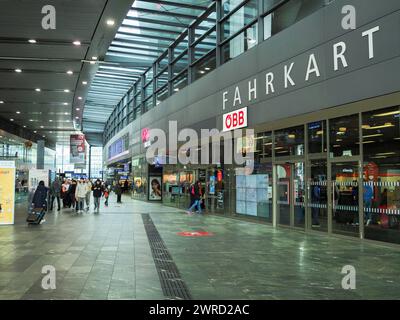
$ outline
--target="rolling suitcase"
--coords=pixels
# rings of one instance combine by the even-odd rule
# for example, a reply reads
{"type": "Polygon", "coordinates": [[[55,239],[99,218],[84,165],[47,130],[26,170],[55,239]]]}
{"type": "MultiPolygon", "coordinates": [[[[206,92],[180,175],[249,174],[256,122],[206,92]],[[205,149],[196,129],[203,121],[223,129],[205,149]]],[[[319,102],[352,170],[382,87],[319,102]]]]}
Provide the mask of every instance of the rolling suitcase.
{"type": "Polygon", "coordinates": [[[36,225],[40,224],[46,212],[44,208],[33,208],[29,214],[26,221],[30,224],[36,225]]]}

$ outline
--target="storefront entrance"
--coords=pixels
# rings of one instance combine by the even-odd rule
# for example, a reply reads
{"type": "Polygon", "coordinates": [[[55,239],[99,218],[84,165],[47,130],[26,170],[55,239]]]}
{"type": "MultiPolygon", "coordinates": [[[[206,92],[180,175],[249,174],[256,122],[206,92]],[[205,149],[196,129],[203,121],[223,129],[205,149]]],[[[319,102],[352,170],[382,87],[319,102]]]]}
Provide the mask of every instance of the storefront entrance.
{"type": "Polygon", "coordinates": [[[360,236],[360,220],[363,221],[363,217],[359,214],[360,202],[359,194],[360,176],[360,163],[351,158],[328,162],[326,159],[307,160],[307,169],[304,161],[294,162],[287,161],[274,163],[276,174],[274,184],[276,192],[276,220],[278,225],[333,233],[356,236],[360,236]]]}
{"type": "Polygon", "coordinates": [[[277,223],[280,225],[303,228],[305,227],[305,208],[304,204],[305,194],[305,171],[304,162],[283,162],[281,163],[276,163],[275,166],[276,177],[275,181],[277,193],[276,209],[277,217],[277,223]]]}

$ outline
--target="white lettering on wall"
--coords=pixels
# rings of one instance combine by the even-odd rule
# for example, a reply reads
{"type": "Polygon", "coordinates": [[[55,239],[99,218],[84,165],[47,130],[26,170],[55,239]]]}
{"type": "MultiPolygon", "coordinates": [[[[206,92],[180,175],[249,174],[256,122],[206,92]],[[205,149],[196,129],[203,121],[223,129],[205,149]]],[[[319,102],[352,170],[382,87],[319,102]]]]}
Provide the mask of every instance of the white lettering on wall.
{"type": "Polygon", "coordinates": [[[235,91],[234,99],[233,108],[234,106],[235,108],[237,101],[239,105],[243,103],[242,102],[239,88],[240,87],[236,86],[235,91]]]}
{"type": "Polygon", "coordinates": [[[266,92],[267,96],[271,91],[271,93],[275,93],[274,85],[273,84],[274,78],[274,74],[271,72],[270,72],[266,74],[266,92]]]}
{"type": "Polygon", "coordinates": [[[348,64],[344,54],[346,51],[346,43],[342,42],[341,42],[334,44],[333,48],[334,56],[334,69],[335,71],[339,70],[339,60],[340,60],[344,68],[348,67],[348,64]],[[339,52],[339,48],[341,49],[339,52]]]}
{"type": "Polygon", "coordinates": [[[228,91],[224,91],[226,92],[223,92],[223,109],[224,111],[226,107],[226,103],[228,100],[226,97],[226,96],[228,93],[228,91]]]}
{"type": "Polygon", "coordinates": [[[253,81],[249,81],[248,85],[248,89],[249,93],[248,94],[249,102],[253,100],[251,99],[257,99],[257,81],[256,77],[253,81]]]}
{"type": "Polygon", "coordinates": [[[362,34],[363,37],[367,36],[368,38],[369,55],[369,59],[373,59],[374,57],[374,42],[373,35],[374,33],[379,31],[381,27],[377,26],[364,32],[362,34]]]}
{"type": "Polygon", "coordinates": [[[311,54],[309,58],[308,66],[307,68],[307,72],[305,80],[308,81],[311,74],[314,73],[315,73],[316,77],[320,77],[320,73],[318,65],[314,54],[311,54]]]}
{"type": "Polygon", "coordinates": [[[288,88],[288,82],[290,82],[291,86],[295,86],[295,83],[291,77],[290,74],[294,65],[294,62],[292,62],[289,68],[289,70],[287,65],[286,64],[284,68],[285,80],[285,88],[288,88]]]}

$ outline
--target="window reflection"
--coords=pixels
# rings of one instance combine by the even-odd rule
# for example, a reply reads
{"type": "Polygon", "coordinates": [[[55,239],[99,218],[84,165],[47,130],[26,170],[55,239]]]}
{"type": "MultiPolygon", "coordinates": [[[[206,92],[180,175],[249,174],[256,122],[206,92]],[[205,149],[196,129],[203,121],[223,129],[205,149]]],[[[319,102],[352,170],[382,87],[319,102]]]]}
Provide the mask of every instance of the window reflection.
{"type": "Polygon", "coordinates": [[[331,157],[352,156],[359,155],[359,115],[354,115],[333,119],[329,121],[330,125],[330,149],[331,157]]]}

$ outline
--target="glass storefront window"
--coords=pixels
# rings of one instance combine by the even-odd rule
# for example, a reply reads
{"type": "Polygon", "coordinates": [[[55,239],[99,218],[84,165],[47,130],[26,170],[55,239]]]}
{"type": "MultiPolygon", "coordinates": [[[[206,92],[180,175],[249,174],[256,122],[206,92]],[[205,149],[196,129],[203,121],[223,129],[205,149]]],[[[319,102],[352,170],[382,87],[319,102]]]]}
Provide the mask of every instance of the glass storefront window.
{"type": "Polygon", "coordinates": [[[150,82],[145,88],[145,98],[146,98],[152,95],[153,93],[153,82],[150,82]]]}
{"type": "Polygon", "coordinates": [[[365,237],[370,239],[395,243],[400,243],[400,107],[396,107],[365,113],[362,115],[363,151],[364,155],[363,178],[363,198],[364,206],[363,210],[365,223],[365,237]]]}
{"type": "Polygon", "coordinates": [[[265,132],[257,134],[256,140],[256,144],[255,157],[257,159],[267,158],[271,158],[272,156],[273,141],[272,136],[272,132],[265,132]]]}
{"type": "Polygon", "coordinates": [[[258,44],[258,23],[255,23],[252,25],[237,36],[226,43],[222,46],[223,60],[223,64],[231,60],[246,51],[252,48],[258,44]]]}
{"type": "Polygon", "coordinates": [[[157,89],[159,89],[165,86],[168,82],[168,71],[169,70],[165,69],[158,75],[156,81],[157,85],[157,89]]]}
{"type": "Polygon", "coordinates": [[[353,156],[359,155],[359,118],[358,114],[354,114],[356,115],[347,116],[329,120],[330,130],[330,157],[353,156]]]}
{"type": "Polygon", "coordinates": [[[187,71],[180,76],[176,78],[173,82],[173,88],[174,92],[177,92],[182,89],[188,85],[188,82],[187,71]]]}
{"type": "Polygon", "coordinates": [[[194,56],[195,61],[199,60],[200,59],[207,54],[207,53],[216,48],[216,31],[213,31],[203,39],[197,44],[196,45],[194,51],[194,56]]]}
{"type": "Polygon", "coordinates": [[[216,61],[215,50],[213,53],[207,56],[196,63],[193,67],[193,76],[194,80],[200,79],[201,78],[212,71],[216,68],[216,61]]]}
{"type": "Polygon", "coordinates": [[[252,22],[257,17],[258,11],[258,0],[251,0],[223,22],[222,25],[223,32],[222,37],[222,41],[228,38],[240,30],[244,27],[252,22]]]}
{"type": "Polygon", "coordinates": [[[173,63],[172,68],[172,72],[174,77],[175,76],[179,74],[179,73],[188,68],[188,57],[187,50],[186,52],[183,56],[173,63]]]}
{"type": "Polygon", "coordinates": [[[157,92],[156,97],[156,101],[157,105],[163,101],[168,98],[168,86],[164,86],[162,89],[157,92]]]}
{"type": "Polygon", "coordinates": [[[304,125],[277,131],[275,133],[275,157],[286,156],[299,156],[304,154],[304,125]]]}
{"type": "Polygon", "coordinates": [[[316,122],[310,123],[308,125],[308,151],[310,154],[321,153],[327,152],[327,142],[326,137],[327,133],[326,126],[326,121],[320,121],[316,122]]]}
{"type": "Polygon", "coordinates": [[[217,12],[213,11],[207,16],[208,17],[195,27],[195,41],[203,35],[210,29],[214,27],[216,24],[216,13],[217,12]]]}
{"type": "Polygon", "coordinates": [[[280,0],[263,0],[263,8],[264,12],[266,12],[270,10],[276,5],[282,1],[280,0]]]}
{"type": "MultiPolygon", "coordinates": [[[[327,4],[327,0],[291,0],[286,3],[278,8],[270,14],[264,17],[264,40],[265,40],[285,29],[315,12],[327,4]]],[[[280,1],[278,0],[264,0],[264,10],[265,12],[269,10],[280,1]]]]}

